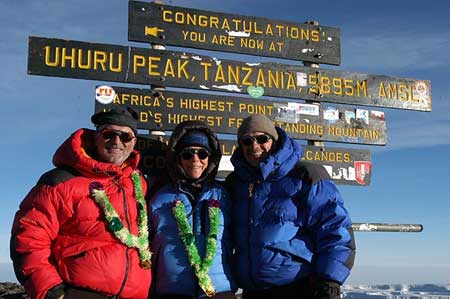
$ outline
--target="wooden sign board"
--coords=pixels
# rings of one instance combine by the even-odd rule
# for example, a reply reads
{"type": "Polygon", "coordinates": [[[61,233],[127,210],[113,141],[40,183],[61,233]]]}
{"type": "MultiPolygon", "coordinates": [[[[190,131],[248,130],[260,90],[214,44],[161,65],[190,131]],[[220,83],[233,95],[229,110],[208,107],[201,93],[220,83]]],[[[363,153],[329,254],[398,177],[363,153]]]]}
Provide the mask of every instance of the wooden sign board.
{"type": "MultiPolygon", "coordinates": [[[[274,124],[282,128],[292,137],[298,139],[378,145],[386,145],[386,124],[384,112],[324,105],[307,104],[299,102],[277,101],[207,94],[167,91],[159,91],[155,93],[148,89],[142,89],[119,87],[102,87],[110,89],[114,96],[109,99],[111,103],[107,104],[100,98],[96,101],[95,108],[96,112],[110,109],[116,106],[130,106],[139,113],[139,129],[158,130],[173,130],[178,123],[187,120],[200,120],[205,122],[218,133],[235,134],[243,119],[251,114],[264,114],[274,121],[274,124]]],[[[96,96],[101,92],[101,85],[97,89],[96,96]]]]}
{"type": "Polygon", "coordinates": [[[427,111],[431,111],[431,87],[429,81],[362,74],[272,63],[254,64],[229,60],[224,60],[187,53],[139,48],[34,37],[30,37],[29,46],[28,73],[34,75],[40,75],[109,81],[161,86],[167,86],[242,93],[257,98],[264,95],[309,100],[427,111]]]}
{"type": "MultiPolygon", "coordinates": [[[[366,186],[370,185],[372,172],[370,151],[366,150],[337,148],[329,147],[325,148],[303,145],[304,156],[302,160],[308,161],[322,165],[327,171],[335,183],[342,185],[349,185],[366,186]]],[[[151,176],[160,176],[165,170],[165,156],[166,144],[144,136],[139,136],[136,149],[140,151],[142,155],[140,167],[144,174],[151,176]]],[[[218,178],[225,178],[233,169],[229,159],[237,146],[236,142],[232,140],[220,140],[221,149],[223,156],[219,168],[218,178]]],[[[165,140],[169,139],[166,135],[165,140]]]]}
{"type": "Polygon", "coordinates": [[[163,45],[170,45],[211,50],[306,61],[325,64],[340,65],[340,30],[336,28],[281,21],[262,18],[215,12],[137,1],[129,1],[129,15],[128,40],[163,45]]]}

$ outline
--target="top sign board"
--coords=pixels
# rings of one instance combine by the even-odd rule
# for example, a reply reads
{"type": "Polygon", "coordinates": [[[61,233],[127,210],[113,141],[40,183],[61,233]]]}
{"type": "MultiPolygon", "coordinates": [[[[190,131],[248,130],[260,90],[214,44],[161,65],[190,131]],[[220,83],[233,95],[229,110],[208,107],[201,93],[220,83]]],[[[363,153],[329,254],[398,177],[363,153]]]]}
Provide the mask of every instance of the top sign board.
{"type": "Polygon", "coordinates": [[[170,45],[263,56],[298,60],[335,65],[340,65],[340,30],[336,28],[289,22],[231,14],[220,13],[137,1],[129,1],[129,40],[164,45],[170,45]]]}

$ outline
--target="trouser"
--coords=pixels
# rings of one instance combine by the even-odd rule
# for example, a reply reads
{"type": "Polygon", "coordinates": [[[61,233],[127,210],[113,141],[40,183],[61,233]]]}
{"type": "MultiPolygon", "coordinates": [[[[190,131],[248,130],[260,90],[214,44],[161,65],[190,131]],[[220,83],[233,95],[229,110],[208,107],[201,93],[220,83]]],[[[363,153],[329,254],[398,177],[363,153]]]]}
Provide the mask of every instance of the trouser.
{"type": "Polygon", "coordinates": [[[65,290],[64,299],[120,299],[120,297],[116,296],[109,296],[97,292],[84,289],[69,287],[68,286],[65,290]]]}
{"type": "Polygon", "coordinates": [[[253,291],[255,290],[243,290],[242,298],[245,299],[293,299],[313,299],[311,287],[308,279],[306,278],[287,285],[277,286],[268,289],[253,291]]]}
{"type": "Polygon", "coordinates": [[[196,297],[180,295],[171,295],[157,296],[156,299],[236,299],[236,297],[234,293],[230,292],[222,292],[218,293],[212,297],[196,297]]]}

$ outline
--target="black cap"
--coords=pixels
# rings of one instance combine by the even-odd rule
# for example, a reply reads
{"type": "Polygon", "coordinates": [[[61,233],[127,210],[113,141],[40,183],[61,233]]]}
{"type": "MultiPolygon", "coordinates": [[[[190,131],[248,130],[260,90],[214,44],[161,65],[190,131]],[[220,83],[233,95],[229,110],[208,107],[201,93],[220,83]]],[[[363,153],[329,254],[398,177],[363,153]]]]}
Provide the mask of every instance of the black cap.
{"type": "Polygon", "coordinates": [[[137,135],[138,113],[130,107],[125,107],[123,108],[113,108],[107,111],[97,112],[99,113],[94,114],[91,118],[92,123],[98,126],[101,125],[109,124],[113,125],[126,126],[130,127],[133,131],[135,135],[137,135]]]}

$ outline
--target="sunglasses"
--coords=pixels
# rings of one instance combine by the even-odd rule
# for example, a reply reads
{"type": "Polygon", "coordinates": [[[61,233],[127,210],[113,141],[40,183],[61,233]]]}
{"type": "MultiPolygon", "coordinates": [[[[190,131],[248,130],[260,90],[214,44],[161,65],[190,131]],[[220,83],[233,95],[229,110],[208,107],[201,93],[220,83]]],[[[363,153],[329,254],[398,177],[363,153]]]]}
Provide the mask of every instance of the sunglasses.
{"type": "Polygon", "coordinates": [[[255,140],[259,145],[267,143],[272,137],[268,135],[264,134],[263,135],[251,136],[245,136],[239,139],[244,145],[248,146],[252,145],[255,140]]]}
{"type": "Polygon", "coordinates": [[[124,143],[128,143],[132,141],[135,137],[134,135],[130,133],[117,130],[107,130],[107,129],[101,131],[101,136],[106,140],[112,139],[118,136],[121,142],[124,143]]]}
{"type": "Polygon", "coordinates": [[[187,148],[183,150],[182,150],[179,155],[183,160],[191,160],[195,154],[196,155],[197,155],[200,160],[203,160],[209,157],[210,155],[210,153],[205,149],[197,149],[187,148]]]}

